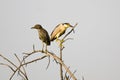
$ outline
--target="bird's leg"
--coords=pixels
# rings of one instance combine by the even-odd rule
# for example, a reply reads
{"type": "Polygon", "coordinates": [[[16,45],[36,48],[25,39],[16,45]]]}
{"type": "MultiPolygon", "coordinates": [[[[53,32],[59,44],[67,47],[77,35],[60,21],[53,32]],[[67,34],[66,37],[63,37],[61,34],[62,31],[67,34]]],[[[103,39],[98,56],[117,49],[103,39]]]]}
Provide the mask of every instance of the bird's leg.
{"type": "Polygon", "coordinates": [[[42,53],[44,50],[44,43],[42,41],[43,46],[42,44],[42,53]]]}
{"type": "Polygon", "coordinates": [[[60,39],[56,38],[56,43],[57,41],[59,45],[60,43],[60,39]]]}
{"type": "Polygon", "coordinates": [[[64,39],[60,40],[60,42],[59,46],[62,48],[64,48],[63,44],[64,40],[62,40],[64,39]]]}
{"type": "Polygon", "coordinates": [[[60,39],[56,38],[56,42],[60,41],[60,39]]]}
{"type": "Polygon", "coordinates": [[[63,39],[61,40],[57,38],[56,37],[56,42],[58,42],[60,48],[61,46],[63,48],[64,47],[63,44],[64,40],[63,39]]]}
{"type": "Polygon", "coordinates": [[[46,44],[45,48],[46,46],[45,51],[46,53],[47,51],[47,44],[46,44]]]}

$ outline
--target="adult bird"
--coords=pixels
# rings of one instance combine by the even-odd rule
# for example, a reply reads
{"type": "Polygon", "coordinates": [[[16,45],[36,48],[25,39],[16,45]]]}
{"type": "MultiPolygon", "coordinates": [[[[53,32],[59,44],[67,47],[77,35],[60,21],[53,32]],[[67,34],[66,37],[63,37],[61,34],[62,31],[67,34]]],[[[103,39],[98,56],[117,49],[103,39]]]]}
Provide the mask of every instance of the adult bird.
{"type": "Polygon", "coordinates": [[[36,24],[35,26],[30,29],[37,29],[38,30],[39,38],[42,42],[43,45],[42,50],[43,52],[44,48],[44,42],[46,45],[46,49],[45,49],[47,52],[47,46],[50,45],[50,38],[48,33],[40,24],[36,24]]]}
{"type": "Polygon", "coordinates": [[[58,38],[64,34],[66,32],[67,28],[71,27],[72,29],[73,27],[71,24],[67,23],[60,23],[62,24],[58,24],[52,32],[51,34],[50,41],[59,40],[58,38]]]}

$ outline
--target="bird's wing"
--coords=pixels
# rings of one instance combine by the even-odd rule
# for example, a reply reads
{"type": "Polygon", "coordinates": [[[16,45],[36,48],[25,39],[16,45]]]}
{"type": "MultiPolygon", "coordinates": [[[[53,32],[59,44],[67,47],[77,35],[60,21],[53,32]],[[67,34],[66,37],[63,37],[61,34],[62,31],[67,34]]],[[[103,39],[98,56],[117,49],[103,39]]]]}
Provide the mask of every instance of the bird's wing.
{"type": "Polygon", "coordinates": [[[48,45],[50,45],[50,38],[48,33],[45,29],[44,31],[47,33],[43,36],[46,38],[45,43],[48,45]]]}
{"type": "Polygon", "coordinates": [[[45,38],[49,38],[49,36],[48,32],[44,29],[41,31],[39,32],[43,35],[40,36],[43,36],[45,38]]]}
{"type": "Polygon", "coordinates": [[[48,45],[50,45],[50,38],[48,32],[44,29],[43,28],[40,32],[40,34],[39,38],[48,45]]]}
{"type": "Polygon", "coordinates": [[[51,34],[51,39],[55,37],[57,33],[58,33],[62,30],[60,29],[61,25],[60,27],[61,24],[60,24],[58,25],[54,28],[54,29],[51,34]]]}

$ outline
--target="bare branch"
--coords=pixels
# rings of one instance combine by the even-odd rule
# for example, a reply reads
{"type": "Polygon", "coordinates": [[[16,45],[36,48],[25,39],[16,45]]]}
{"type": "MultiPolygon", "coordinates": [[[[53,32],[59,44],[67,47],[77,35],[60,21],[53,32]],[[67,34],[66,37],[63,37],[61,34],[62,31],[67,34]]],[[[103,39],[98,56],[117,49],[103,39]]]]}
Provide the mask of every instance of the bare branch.
{"type": "MultiPolygon", "coordinates": [[[[20,74],[19,75],[25,79],[28,80],[27,75],[26,77],[26,73],[24,73],[20,68],[22,67],[16,67],[16,69],[9,79],[10,80],[11,80],[17,71],[18,71],[19,74],[19,71],[22,73],[20,74]],[[24,75],[21,75],[22,74],[24,75]],[[26,78],[24,78],[24,77],[25,77],[26,78]]],[[[17,58],[20,63],[21,65],[21,63],[17,55],[15,54],[14,54],[16,58],[17,58]]]]}
{"type": "Polygon", "coordinates": [[[70,77],[71,80],[71,77],[76,73],[76,69],[70,77]]]}
{"type": "MultiPolygon", "coordinates": [[[[67,80],[65,79],[67,75],[67,70],[64,75],[64,80],[67,80]]],[[[70,68],[69,66],[68,68],[70,68]]]]}
{"type": "Polygon", "coordinates": [[[47,52],[47,54],[55,59],[60,63],[61,63],[65,70],[66,70],[73,80],[77,80],[77,79],[69,69],[64,63],[65,62],[61,61],[61,59],[54,54],[50,52],[47,52]]]}
{"type": "Polygon", "coordinates": [[[47,70],[50,64],[50,56],[48,56],[48,64],[46,68],[47,70]]]}
{"type": "Polygon", "coordinates": [[[68,38],[64,40],[64,42],[68,40],[73,40],[73,38],[68,38]]]}
{"type": "MultiPolygon", "coordinates": [[[[23,65],[29,64],[33,62],[40,60],[48,56],[52,57],[54,59],[59,62],[59,63],[62,64],[63,67],[64,67],[64,68],[68,73],[69,74],[73,80],[77,80],[77,78],[73,75],[73,73],[69,70],[69,68],[64,64],[64,62],[58,57],[54,53],[48,51],[47,53],[46,51],[42,51],[42,50],[35,50],[35,51],[28,53],[28,55],[34,54],[35,53],[41,52],[42,53],[46,55],[40,58],[25,63],[21,65],[22,67],[23,65]]],[[[27,54],[27,53],[26,53],[27,54]]]]}
{"type": "Polygon", "coordinates": [[[65,69],[69,74],[71,77],[72,75],[73,80],[78,80],[76,78],[72,73],[67,67],[58,57],[54,55],[55,56],[51,56],[53,57],[60,62],[65,69]]]}
{"type": "Polygon", "coordinates": [[[5,61],[6,61],[15,67],[17,67],[14,63],[5,57],[1,54],[0,55],[5,61]]]}
{"type": "MultiPolygon", "coordinates": [[[[63,80],[63,73],[62,64],[60,63],[59,62],[60,66],[60,76],[61,80],[63,80]]],[[[62,47],[64,46],[60,46],[60,59],[62,62],[62,52],[63,48],[62,47]]],[[[59,43],[62,44],[62,43],[63,42],[59,43]]]]}
{"type": "MultiPolygon", "coordinates": [[[[12,68],[13,65],[15,68],[18,68],[14,63],[7,58],[1,54],[0,55],[5,61],[6,61],[12,65],[12,66],[7,66],[10,68],[11,67],[12,68]]],[[[11,80],[14,75],[16,72],[16,70],[14,70],[14,72],[10,78],[9,80],[11,80]]],[[[20,71],[24,76],[24,71],[23,73],[20,69],[20,71]]]]}
{"type": "Polygon", "coordinates": [[[2,63],[0,63],[0,65],[3,65],[8,67],[14,72],[15,71],[10,65],[2,63]]]}
{"type": "Polygon", "coordinates": [[[47,58],[46,54],[45,56],[35,59],[25,63],[21,64],[21,66],[29,64],[37,61],[45,58],[46,56],[47,58]]]}
{"type": "MultiPolygon", "coordinates": [[[[25,80],[29,80],[28,79],[25,68],[23,67],[25,66],[22,66],[25,78],[27,79],[25,80]]],[[[21,60],[19,58],[16,54],[14,54],[18,61],[19,61],[20,65],[22,64],[21,60]]],[[[20,72],[20,71],[21,70],[17,71],[20,72]]],[[[22,75],[21,74],[21,76],[22,76],[22,75]]],[[[24,77],[23,76],[23,78],[24,78],[24,77]]]]}

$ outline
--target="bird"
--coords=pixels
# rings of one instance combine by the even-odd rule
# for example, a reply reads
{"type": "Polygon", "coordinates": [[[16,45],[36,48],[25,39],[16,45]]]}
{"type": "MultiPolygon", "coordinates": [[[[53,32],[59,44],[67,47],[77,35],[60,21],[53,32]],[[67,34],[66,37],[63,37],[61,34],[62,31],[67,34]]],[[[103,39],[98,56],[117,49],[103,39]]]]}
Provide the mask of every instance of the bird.
{"type": "Polygon", "coordinates": [[[74,27],[69,23],[61,23],[57,25],[52,32],[50,37],[50,41],[59,40],[58,38],[64,34],[66,32],[67,28],[71,27],[72,28],[74,27]]]}
{"type": "Polygon", "coordinates": [[[48,33],[40,24],[36,24],[33,28],[32,26],[31,29],[37,29],[39,37],[39,38],[42,42],[43,45],[42,50],[43,52],[44,50],[43,51],[44,48],[44,44],[46,44],[46,49],[45,49],[47,52],[47,46],[51,45],[50,44],[50,37],[48,33]]]}

